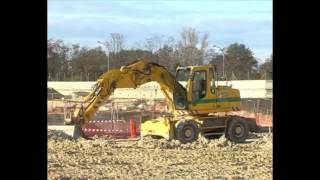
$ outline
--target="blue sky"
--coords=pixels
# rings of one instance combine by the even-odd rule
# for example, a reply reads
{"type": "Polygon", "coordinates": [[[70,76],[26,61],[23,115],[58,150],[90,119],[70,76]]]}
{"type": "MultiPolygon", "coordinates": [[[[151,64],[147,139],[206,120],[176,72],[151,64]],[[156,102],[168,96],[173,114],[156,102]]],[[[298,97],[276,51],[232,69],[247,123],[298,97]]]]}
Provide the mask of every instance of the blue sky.
{"type": "Polygon", "coordinates": [[[61,39],[68,43],[77,43],[83,46],[93,47],[98,46],[97,41],[104,41],[112,32],[122,33],[125,37],[126,47],[131,48],[137,42],[142,42],[147,38],[157,34],[168,36],[172,36],[176,39],[180,39],[180,33],[184,27],[194,27],[198,32],[209,32],[209,45],[215,44],[222,47],[226,46],[234,42],[244,43],[252,50],[255,56],[263,61],[265,58],[269,57],[272,52],[272,0],[241,1],[221,0],[170,0],[130,0],[108,0],[92,0],[88,1],[82,0],[48,0],[48,38],[61,39]]]}

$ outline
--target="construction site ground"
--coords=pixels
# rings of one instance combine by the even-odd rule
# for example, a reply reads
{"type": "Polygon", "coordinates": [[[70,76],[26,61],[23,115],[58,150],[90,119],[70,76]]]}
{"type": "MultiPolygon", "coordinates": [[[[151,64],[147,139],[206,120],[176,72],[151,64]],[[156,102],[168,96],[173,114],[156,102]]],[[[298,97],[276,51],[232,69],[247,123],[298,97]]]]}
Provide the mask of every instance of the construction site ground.
{"type": "Polygon", "coordinates": [[[200,138],[195,142],[187,144],[180,144],[177,140],[168,141],[164,139],[154,139],[147,137],[136,140],[108,140],[101,138],[91,140],[79,139],[76,141],[71,138],[72,126],[48,126],[48,179],[272,179],[272,133],[251,133],[247,143],[239,144],[234,144],[226,140],[224,136],[218,139],[209,140],[204,138],[200,138]]]}

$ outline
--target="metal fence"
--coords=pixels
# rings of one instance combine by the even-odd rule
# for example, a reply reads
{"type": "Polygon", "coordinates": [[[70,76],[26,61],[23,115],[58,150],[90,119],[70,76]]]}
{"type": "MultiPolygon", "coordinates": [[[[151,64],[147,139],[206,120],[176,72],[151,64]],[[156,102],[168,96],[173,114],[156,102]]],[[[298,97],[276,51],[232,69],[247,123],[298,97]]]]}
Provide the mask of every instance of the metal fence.
{"type": "Polygon", "coordinates": [[[260,113],[264,115],[272,115],[273,111],[272,112],[273,106],[273,99],[271,98],[264,98],[266,99],[258,98],[250,99],[242,99],[241,102],[241,109],[245,111],[256,113],[260,113]]]}
{"type": "Polygon", "coordinates": [[[255,99],[242,99],[241,101],[241,105],[242,115],[255,119],[257,125],[261,127],[269,127],[269,132],[271,127],[273,126],[273,99],[271,98],[257,98],[255,99]]]}
{"type": "Polygon", "coordinates": [[[49,93],[48,91],[47,95],[47,99],[50,100],[55,100],[62,99],[63,98],[64,100],[64,95],[63,95],[59,93],[49,93]]]}
{"type": "MultiPolygon", "coordinates": [[[[264,115],[272,115],[273,111],[273,99],[271,98],[263,99],[259,98],[255,98],[249,99],[246,98],[241,100],[241,110],[256,113],[260,113],[264,115]]],[[[65,96],[59,93],[47,93],[47,99],[50,100],[65,100],[70,99],[73,97],[71,96],[65,96]]],[[[154,99],[150,101],[154,101],[152,108],[157,108],[155,107],[160,105],[158,105],[159,103],[164,104],[165,102],[165,100],[159,99],[154,99]]],[[[140,101],[143,101],[145,99],[140,99],[140,101]]]]}

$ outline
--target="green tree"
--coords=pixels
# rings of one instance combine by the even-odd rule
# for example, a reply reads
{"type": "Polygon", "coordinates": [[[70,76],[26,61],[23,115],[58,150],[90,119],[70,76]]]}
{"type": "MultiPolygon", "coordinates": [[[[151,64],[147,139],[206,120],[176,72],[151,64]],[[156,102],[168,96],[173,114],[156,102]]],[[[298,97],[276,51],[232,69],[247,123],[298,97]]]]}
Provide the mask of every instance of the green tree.
{"type": "Polygon", "coordinates": [[[135,60],[139,58],[147,58],[151,61],[156,62],[158,62],[158,57],[150,52],[151,51],[143,50],[121,50],[118,55],[118,57],[121,62],[121,64],[119,64],[116,66],[113,67],[115,68],[119,68],[123,65],[130,63],[135,60]]]}
{"type": "MultiPolygon", "coordinates": [[[[243,44],[234,43],[227,46],[229,47],[224,48],[225,50],[225,71],[226,77],[230,79],[233,75],[238,79],[240,80],[249,79],[255,79],[257,78],[258,68],[258,62],[254,56],[253,55],[252,51],[243,44]]],[[[221,54],[217,56],[210,62],[217,65],[217,70],[219,75],[222,76],[223,59],[222,61],[223,56],[221,54]]]]}
{"type": "Polygon", "coordinates": [[[57,40],[49,39],[47,42],[47,64],[48,76],[48,80],[63,80],[63,79],[68,71],[69,65],[68,56],[69,51],[70,53],[70,48],[65,45],[62,40],[57,40]]]}
{"type": "Polygon", "coordinates": [[[259,66],[259,69],[260,79],[267,79],[265,80],[273,79],[273,57],[271,54],[270,58],[267,58],[264,63],[259,66]]]}
{"type": "Polygon", "coordinates": [[[173,48],[168,46],[169,45],[164,45],[162,49],[161,47],[155,54],[158,58],[157,61],[158,64],[162,65],[168,69],[168,70],[172,72],[175,64],[175,59],[173,57],[173,48]]]}
{"type": "Polygon", "coordinates": [[[104,51],[99,47],[97,48],[91,49],[85,48],[81,48],[77,53],[73,55],[72,62],[72,69],[75,76],[75,80],[95,80],[95,78],[103,73],[107,70],[107,57],[104,51]]]}

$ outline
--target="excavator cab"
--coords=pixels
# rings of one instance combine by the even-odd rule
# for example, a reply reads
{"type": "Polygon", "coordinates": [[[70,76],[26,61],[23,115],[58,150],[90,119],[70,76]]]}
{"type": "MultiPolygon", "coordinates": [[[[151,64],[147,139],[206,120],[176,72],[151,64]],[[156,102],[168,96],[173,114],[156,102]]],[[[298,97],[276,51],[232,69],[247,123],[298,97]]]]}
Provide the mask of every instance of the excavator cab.
{"type": "Polygon", "coordinates": [[[176,81],[181,82],[181,81],[186,82],[185,89],[184,93],[178,93],[175,89],[173,92],[174,105],[176,110],[186,110],[190,112],[195,115],[204,115],[210,113],[230,111],[234,107],[240,107],[239,99],[240,95],[238,90],[232,88],[227,86],[216,86],[217,75],[215,66],[209,65],[201,65],[203,66],[198,66],[178,67],[176,73],[176,81]]]}
{"type": "Polygon", "coordinates": [[[204,71],[195,71],[192,76],[191,83],[192,81],[192,100],[199,100],[205,98],[206,94],[206,82],[207,84],[206,76],[206,72],[204,71]]]}
{"type": "MultiPolygon", "coordinates": [[[[176,87],[177,83],[176,82],[174,88],[173,92],[173,96],[175,108],[177,110],[187,110],[188,108],[187,92],[186,91],[182,92],[182,93],[176,90],[178,88],[176,87]]],[[[191,73],[190,75],[191,69],[189,68],[179,67],[176,72],[176,76],[175,79],[178,83],[181,82],[187,82],[191,77],[191,73]]]]}
{"type": "MultiPolygon", "coordinates": [[[[212,99],[214,95],[215,90],[213,75],[213,67],[209,65],[205,66],[200,66],[178,67],[177,69],[176,76],[176,80],[181,82],[182,81],[187,82],[185,86],[186,90],[184,94],[177,95],[175,90],[173,95],[175,106],[177,110],[192,110],[197,104],[201,104],[203,102],[211,102],[207,99],[212,99]]],[[[210,106],[211,110],[213,105],[210,106]]],[[[213,100],[212,103],[216,103],[213,100]]]]}

